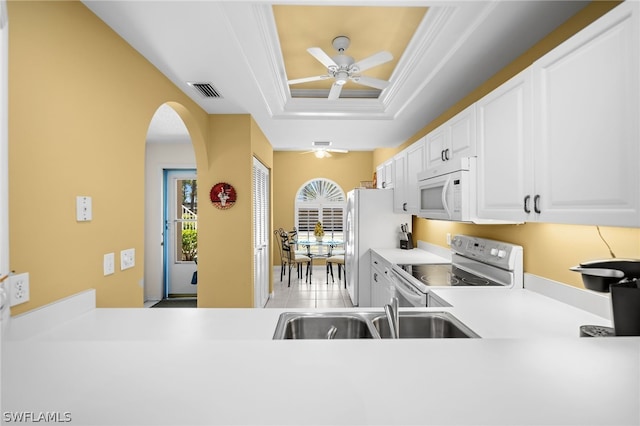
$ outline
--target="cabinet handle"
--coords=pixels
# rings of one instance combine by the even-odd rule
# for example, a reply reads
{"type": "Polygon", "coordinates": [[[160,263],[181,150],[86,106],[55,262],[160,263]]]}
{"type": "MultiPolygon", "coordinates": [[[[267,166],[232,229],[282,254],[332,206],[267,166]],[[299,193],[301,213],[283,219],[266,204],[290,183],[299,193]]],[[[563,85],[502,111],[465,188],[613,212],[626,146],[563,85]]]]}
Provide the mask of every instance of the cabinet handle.
{"type": "Polygon", "coordinates": [[[386,182],[382,182],[382,187],[383,189],[386,188],[386,182]]]}
{"type": "Polygon", "coordinates": [[[531,213],[530,206],[529,207],[530,199],[530,195],[526,195],[524,198],[524,210],[527,214],[531,213]]]}
{"type": "Polygon", "coordinates": [[[541,212],[539,203],[540,201],[540,196],[539,194],[534,196],[534,209],[535,213],[540,214],[541,212]]]}
{"type": "Polygon", "coordinates": [[[448,148],[446,149],[445,150],[445,159],[446,161],[450,160],[449,153],[450,150],[448,148]]]}
{"type": "Polygon", "coordinates": [[[442,150],[441,153],[441,161],[444,161],[442,162],[446,161],[445,158],[445,150],[442,150]]]}
{"type": "Polygon", "coordinates": [[[378,282],[377,276],[377,272],[376,274],[375,272],[373,277],[375,282],[378,282]]]}
{"type": "Polygon", "coordinates": [[[402,207],[403,211],[407,211],[407,203],[405,203],[407,202],[403,203],[402,207]]]}

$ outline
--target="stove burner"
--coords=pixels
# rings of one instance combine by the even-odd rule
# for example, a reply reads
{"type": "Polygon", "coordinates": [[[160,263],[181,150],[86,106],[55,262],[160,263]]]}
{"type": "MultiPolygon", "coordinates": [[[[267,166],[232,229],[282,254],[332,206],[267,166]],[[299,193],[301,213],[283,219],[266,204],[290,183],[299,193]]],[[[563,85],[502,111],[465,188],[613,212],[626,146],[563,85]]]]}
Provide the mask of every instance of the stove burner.
{"type": "Polygon", "coordinates": [[[419,279],[426,284],[432,286],[451,286],[460,285],[460,279],[449,273],[445,275],[440,274],[428,275],[422,275],[419,279]]]}
{"type": "Polygon", "coordinates": [[[460,279],[465,283],[469,285],[477,286],[486,285],[490,285],[491,282],[489,280],[479,277],[464,277],[460,279]]]}
{"type": "Polygon", "coordinates": [[[503,285],[482,276],[471,273],[456,266],[451,264],[419,264],[415,265],[399,265],[403,269],[428,286],[498,286],[503,285]]]}

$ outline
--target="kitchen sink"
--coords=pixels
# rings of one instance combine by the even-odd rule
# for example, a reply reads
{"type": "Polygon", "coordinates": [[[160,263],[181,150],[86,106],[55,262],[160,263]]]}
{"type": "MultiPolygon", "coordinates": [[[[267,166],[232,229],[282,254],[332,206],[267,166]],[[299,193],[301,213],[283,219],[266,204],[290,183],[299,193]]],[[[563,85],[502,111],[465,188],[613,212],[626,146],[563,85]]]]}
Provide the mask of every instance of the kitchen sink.
{"type": "Polygon", "coordinates": [[[357,314],[349,313],[285,313],[280,316],[273,339],[328,339],[331,333],[332,327],[335,327],[335,334],[330,338],[337,339],[349,339],[374,338],[373,330],[366,318],[357,314]]]}
{"type": "MultiPolygon", "coordinates": [[[[456,318],[447,312],[400,312],[398,321],[399,323],[399,338],[474,338],[479,336],[456,318]]],[[[389,324],[386,316],[382,315],[373,319],[372,322],[378,333],[381,338],[391,338],[391,334],[389,324]]]]}
{"type": "MultiPolygon", "coordinates": [[[[277,324],[273,339],[362,339],[385,339],[391,337],[389,325],[386,316],[378,312],[286,312],[281,314],[277,324]]],[[[455,317],[447,312],[405,312],[399,311],[399,322],[400,338],[476,338],[480,337],[455,317]]]]}

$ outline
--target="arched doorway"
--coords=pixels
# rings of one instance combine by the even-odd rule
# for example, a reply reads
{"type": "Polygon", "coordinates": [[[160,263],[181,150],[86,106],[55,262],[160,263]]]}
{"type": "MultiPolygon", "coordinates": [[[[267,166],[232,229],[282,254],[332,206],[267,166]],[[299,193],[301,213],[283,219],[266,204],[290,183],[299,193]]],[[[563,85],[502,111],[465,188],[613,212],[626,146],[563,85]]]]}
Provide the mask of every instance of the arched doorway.
{"type": "MultiPolygon", "coordinates": [[[[187,203],[186,209],[193,213],[194,202],[193,183],[196,172],[196,159],[191,137],[185,123],[173,107],[168,104],[162,104],[156,111],[150,123],[146,140],[145,175],[145,283],[144,290],[145,306],[167,297],[171,293],[193,295],[197,294],[197,285],[191,285],[191,277],[196,268],[193,258],[193,245],[186,247],[186,256],[180,256],[182,241],[181,236],[176,236],[177,226],[193,232],[198,220],[192,215],[188,215],[191,223],[182,224],[182,220],[186,216],[175,214],[182,202],[187,203]]],[[[193,243],[192,234],[188,239],[193,243]]]]}

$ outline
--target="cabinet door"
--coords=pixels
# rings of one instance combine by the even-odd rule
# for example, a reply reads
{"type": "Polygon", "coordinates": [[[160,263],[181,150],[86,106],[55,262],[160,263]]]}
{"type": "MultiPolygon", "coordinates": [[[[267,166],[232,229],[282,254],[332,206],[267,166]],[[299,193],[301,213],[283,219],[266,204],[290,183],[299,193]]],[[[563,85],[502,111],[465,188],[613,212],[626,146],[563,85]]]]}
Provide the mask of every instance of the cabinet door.
{"type": "Polygon", "coordinates": [[[445,159],[451,160],[463,157],[471,157],[476,155],[476,105],[474,104],[459,113],[448,122],[450,136],[448,144],[445,151],[445,159]]]}
{"type": "Polygon", "coordinates": [[[380,189],[385,187],[385,168],[383,164],[380,164],[376,169],[376,188],[380,189]]]}
{"type": "Polygon", "coordinates": [[[478,135],[477,140],[478,217],[486,219],[522,222],[532,217],[531,211],[533,191],[533,168],[531,127],[532,123],[531,70],[527,69],[510,80],[476,103],[478,135]]]}
{"type": "Polygon", "coordinates": [[[638,18],[639,6],[637,2],[625,2],[534,63],[534,134],[536,195],[540,212],[539,220],[544,222],[628,226],[640,226],[640,130],[638,118],[640,114],[639,61],[640,42],[638,18]]]}
{"type": "Polygon", "coordinates": [[[406,190],[405,186],[406,166],[406,151],[403,151],[395,156],[394,155],[393,163],[394,179],[393,177],[394,184],[393,188],[394,212],[403,213],[406,206],[406,190]]]}
{"type": "Polygon", "coordinates": [[[393,179],[394,181],[394,163],[393,159],[389,159],[391,160],[388,160],[383,164],[384,168],[384,175],[385,179],[384,181],[383,188],[389,189],[393,188],[394,184],[393,179]]]}
{"type": "Polygon", "coordinates": [[[419,209],[418,202],[418,173],[422,172],[424,168],[424,137],[407,148],[405,186],[405,197],[406,207],[405,205],[402,211],[413,214],[417,214],[419,209]]]}
{"type": "Polygon", "coordinates": [[[425,136],[425,168],[431,170],[441,166],[445,160],[444,155],[444,151],[447,145],[446,139],[447,135],[447,125],[446,124],[437,128],[425,136]]]}

